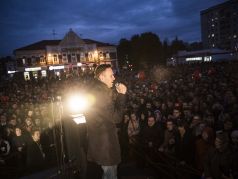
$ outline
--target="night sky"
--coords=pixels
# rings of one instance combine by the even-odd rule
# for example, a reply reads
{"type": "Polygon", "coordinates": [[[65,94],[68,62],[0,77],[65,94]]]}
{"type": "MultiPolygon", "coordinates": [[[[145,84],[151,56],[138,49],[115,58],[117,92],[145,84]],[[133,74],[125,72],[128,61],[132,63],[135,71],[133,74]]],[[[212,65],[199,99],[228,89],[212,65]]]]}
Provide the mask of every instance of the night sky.
{"type": "Polygon", "coordinates": [[[175,38],[176,34],[179,39],[189,42],[200,41],[200,11],[208,8],[212,6],[227,1],[225,0],[40,0],[0,0],[0,56],[11,55],[14,49],[22,47],[41,40],[62,39],[70,28],[83,38],[88,38],[100,41],[117,44],[121,38],[125,38],[130,39],[132,35],[150,31],[156,33],[163,41],[166,37],[170,40],[175,38]],[[56,34],[53,36],[53,28],[56,34]]]}

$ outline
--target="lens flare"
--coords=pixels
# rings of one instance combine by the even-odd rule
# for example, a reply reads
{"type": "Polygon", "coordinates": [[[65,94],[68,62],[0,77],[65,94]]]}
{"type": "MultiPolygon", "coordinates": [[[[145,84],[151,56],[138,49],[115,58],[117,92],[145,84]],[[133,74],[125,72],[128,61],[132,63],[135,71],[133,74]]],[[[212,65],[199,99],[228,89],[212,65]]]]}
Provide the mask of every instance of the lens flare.
{"type": "Polygon", "coordinates": [[[86,110],[89,105],[89,101],[88,101],[86,96],[78,95],[73,95],[69,97],[68,100],[68,108],[70,112],[74,114],[77,113],[84,112],[82,111],[86,110]]]}
{"type": "Polygon", "coordinates": [[[82,93],[83,94],[73,94],[68,96],[67,99],[67,107],[68,111],[71,115],[74,114],[79,114],[83,113],[91,107],[95,102],[95,98],[94,96],[90,94],[86,94],[82,93]]]}

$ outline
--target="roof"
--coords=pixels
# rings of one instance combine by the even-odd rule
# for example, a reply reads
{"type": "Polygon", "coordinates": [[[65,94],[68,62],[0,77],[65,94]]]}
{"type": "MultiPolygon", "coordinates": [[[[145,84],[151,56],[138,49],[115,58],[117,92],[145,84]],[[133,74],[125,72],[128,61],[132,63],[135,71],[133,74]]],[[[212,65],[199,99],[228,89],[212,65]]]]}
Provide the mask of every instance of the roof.
{"type": "Polygon", "coordinates": [[[68,33],[66,33],[66,34],[59,44],[59,46],[64,47],[80,47],[86,43],[71,29],[70,29],[68,33]]]}
{"type": "Polygon", "coordinates": [[[44,40],[37,42],[24,47],[23,47],[16,49],[15,50],[15,51],[24,50],[45,50],[47,45],[51,46],[55,46],[60,45],[58,44],[62,41],[60,40],[44,40]]]}
{"type": "Polygon", "coordinates": [[[208,54],[215,54],[213,55],[218,54],[222,54],[231,53],[228,51],[220,49],[213,48],[211,49],[207,49],[196,51],[179,51],[177,54],[177,56],[183,57],[184,56],[201,55],[208,54]]]}
{"type": "Polygon", "coordinates": [[[201,11],[200,14],[205,14],[210,12],[214,10],[219,10],[217,9],[223,8],[228,6],[233,7],[233,4],[237,3],[237,0],[230,0],[226,1],[222,3],[215,5],[207,9],[201,11]]]}
{"type": "MultiPolygon", "coordinates": [[[[19,48],[14,50],[14,51],[31,50],[45,50],[46,48],[46,46],[55,46],[59,45],[62,40],[43,40],[38,42],[37,42],[24,47],[19,48]]],[[[98,47],[112,46],[116,46],[108,43],[105,43],[89,39],[81,39],[87,44],[94,44],[96,43],[98,47]]]]}
{"type": "Polygon", "coordinates": [[[92,44],[96,43],[98,47],[109,46],[115,46],[115,45],[107,43],[97,41],[89,39],[83,39],[83,41],[87,44],[92,44]]]}

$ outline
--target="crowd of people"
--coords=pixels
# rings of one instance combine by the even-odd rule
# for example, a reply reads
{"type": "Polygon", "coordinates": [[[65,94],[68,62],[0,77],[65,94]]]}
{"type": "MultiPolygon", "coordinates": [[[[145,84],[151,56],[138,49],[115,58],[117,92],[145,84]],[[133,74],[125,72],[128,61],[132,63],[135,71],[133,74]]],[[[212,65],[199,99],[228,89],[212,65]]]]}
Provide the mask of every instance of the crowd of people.
{"type": "MultiPolygon", "coordinates": [[[[163,164],[164,168],[160,168],[162,177],[168,177],[165,171],[172,173],[178,177],[183,177],[191,178],[192,174],[184,171],[175,173],[182,167],[190,166],[196,173],[196,177],[213,178],[238,178],[238,172],[238,79],[237,62],[224,62],[220,63],[208,63],[165,67],[155,66],[140,73],[133,71],[122,70],[116,77],[117,81],[126,84],[128,90],[127,99],[121,123],[117,124],[122,156],[122,163],[135,160],[139,167],[147,167],[152,163],[163,164]],[[137,150],[140,155],[135,155],[137,150]]],[[[49,78],[35,79],[27,81],[13,78],[9,81],[2,84],[0,91],[0,165],[15,167],[17,173],[32,172],[55,164],[56,159],[55,152],[55,143],[53,131],[54,123],[51,108],[52,101],[57,96],[63,96],[71,90],[83,88],[94,76],[90,73],[85,75],[73,75],[67,78],[49,78]]]]}
{"type": "MultiPolygon", "coordinates": [[[[128,80],[129,92],[129,98],[120,131],[121,137],[122,151],[125,161],[132,156],[130,150],[132,147],[142,149],[142,156],[146,154],[149,158],[158,163],[168,165],[164,168],[160,168],[163,172],[167,171],[165,175],[168,177],[169,173],[176,173],[177,167],[172,170],[174,161],[176,166],[192,166],[197,171],[192,174],[206,178],[237,178],[238,165],[237,161],[238,117],[238,105],[237,101],[238,87],[237,61],[228,63],[213,63],[205,64],[187,65],[165,68],[155,67],[148,72],[144,79],[138,80],[132,77],[128,80]]],[[[180,178],[195,178],[195,176],[188,175],[180,170],[180,178]]],[[[146,158],[142,163],[146,163],[146,158]]]]}

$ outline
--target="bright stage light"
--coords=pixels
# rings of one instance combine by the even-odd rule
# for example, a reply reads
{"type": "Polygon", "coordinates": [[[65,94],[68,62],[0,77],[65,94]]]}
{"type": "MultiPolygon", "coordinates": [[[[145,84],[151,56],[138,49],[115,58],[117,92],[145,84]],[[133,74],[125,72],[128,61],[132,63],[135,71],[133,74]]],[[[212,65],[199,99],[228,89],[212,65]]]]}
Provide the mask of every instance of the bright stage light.
{"type": "Polygon", "coordinates": [[[84,115],[87,110],[94,104],[95,100],[95,99],[92,95],[83,93],[81,94],[71,95],[67,97],[67,103],[68,113],[72,119],[73,119],[76,124],[85,123],[86,123],[86,119],[85,115],[84,115]]]}
{"type": "Polygon", "coordinates": [[[68,108],[70,112],[70,113],[75,114],[81,113],[82,112],[88,108],[89,106],[89,102],[86,96],[78,95],[73,95],[69,97],[68,100],[68,108]]]}

